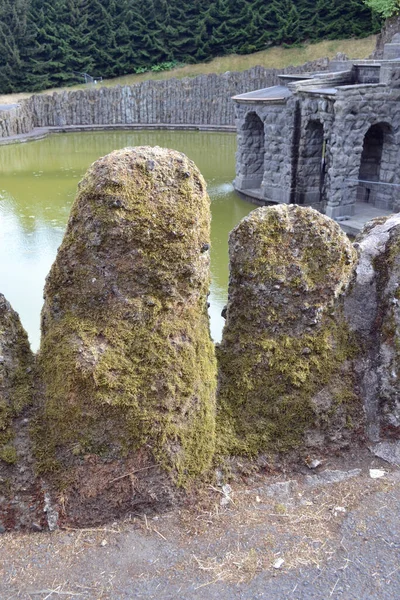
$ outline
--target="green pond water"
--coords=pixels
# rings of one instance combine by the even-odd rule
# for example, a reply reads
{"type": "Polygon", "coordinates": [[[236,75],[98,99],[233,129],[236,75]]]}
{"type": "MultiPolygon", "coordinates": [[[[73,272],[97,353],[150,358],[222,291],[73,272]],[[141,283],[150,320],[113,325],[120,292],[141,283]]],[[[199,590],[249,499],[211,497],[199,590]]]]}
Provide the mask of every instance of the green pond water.
{"type": "Polygon", "coordinates": [[[61,242],[78,184],[91,162],[115,149],[131,146],[145,145],[169,147],[183,152],[196,163],[206,180],[212,204],[212,243],[211,256],[212,284],[210,300],[211,335],[216,342],[220,339],[224,321],[220,314],[227,298],[228,272],[228,234],[241,219],[255,207],[238,198],[233,189],[236,138],[235,134],[200,132],[141,131],[137,132],[103,132],[54,135],[43,140],[0,147],[0,292],[4,294],[18,313],[30,339],[33,350],[38,350],[40,337],[39,328],[45,278],[55,258],[57,249],[61,242]]]}

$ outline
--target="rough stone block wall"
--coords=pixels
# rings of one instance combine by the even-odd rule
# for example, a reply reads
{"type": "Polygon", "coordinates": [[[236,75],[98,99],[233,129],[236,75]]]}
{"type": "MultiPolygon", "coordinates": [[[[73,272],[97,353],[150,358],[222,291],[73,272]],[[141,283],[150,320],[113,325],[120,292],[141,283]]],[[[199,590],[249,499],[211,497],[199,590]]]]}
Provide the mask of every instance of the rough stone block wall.
{"type": "MultiPolygon", "coordinates": [[[[254,141],[255,132],[252,126],[254,119],[250,114],[255,114],[263,125],[264,148],[257,151],[258,160],[257,165],[263,159],[264,171],[258,186],[262,189],[264,198],[272,200],[288,202],[289,198],[291,179],[291,144],[293,133],[293,117],[291,113],[292,105],[286,105],[281,103],[271,104],[267,106],[260,104],[237,104],[236,122],[239,133],[238,138],[238,147],[236,159],[236,176],[235,185],[240,189],[249,188],[248,182],[252,176],[254,168],[253,145],[250,154],[248,146],[249,141],[254,141]]],[[[257,139],[261,139],[261,135],[257,134],[257,139]]]]}
{"type": "Polygon", "coordinates": [[[287,112],[282,110],[282,106],[274,105],[265,115],[265,171],[262,186],[265,194],[270,194],[274,200],[284,196],[286,191],[290,189],[290,172],[291,144],[293,128],[293,120],[290,114],[290,108],[287,112]]]}
{"type": "MultiPolygon", "coordinates": [[[[400,89],[386,87],[382,85],[365,85],[352,88],[338,89],[335,105],[335,121],[330,140],[331,172],[332,176],[330,184],[327,189],[328,207],[333,211],[341,205],[345,207],[356,202],[357,184],[348,180],[358,180],[365,134],[371,126],[377,123],[387,123],[394,130],[393,141],[389,154],[383,156],[382,167],[382,174],[389,183],[400,184],[398,169],[394,166],[398,158],[398,149],[400,141],[400,89]]],[[[397,191],[392,189],[392,210],[398,210],[400,206],[397,191]]]]}

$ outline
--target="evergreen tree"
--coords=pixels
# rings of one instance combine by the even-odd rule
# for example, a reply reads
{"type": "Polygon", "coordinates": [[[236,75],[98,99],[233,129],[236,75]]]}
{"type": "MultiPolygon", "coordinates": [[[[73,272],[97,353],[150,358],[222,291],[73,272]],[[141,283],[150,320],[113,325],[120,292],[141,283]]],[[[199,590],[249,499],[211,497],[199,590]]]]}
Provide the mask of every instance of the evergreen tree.
{"type": "Polygon", "coordinates": [[[89,24],[90,12],[90,0],[64,0],[59,15],[59,21],[62,25],[62,32],[68,45],[68,57],[65,66],[66,70],[73,81],[76,81],[76,73],[92,73],[94,66],[94,43],[91,37],[91,29],[89,24]]]}
{"type": "MultiPolygon", "coordinates": [[[[363,0],[117,0],[0,0],[0,91],[30,90],[77,82],[78,73],[86,72],[93,76],[111,77],[157,66],[166,61],[196,62],[232,52],[243,53],[253,52],[275,44],[295,44],[303,41],[367,35],[376,29],[377,24],[363,0]]],[[[365,2],[388,3],[392,0],[365,0],[365,2]]]]}
{"type": "Polygon", "coordinates": [[[93,56],[94,64],[93,68],[96,76],[107,77],[112,76],[113,70],[113,59],[111,53],[115,40],[113,28],[113,17],[111,13],[112,9],[115,8],[115,3],[108,0],[90,0],[90,8],[88,16],[88,26],[90,33],[90,39],[93,44],[93,56]]]}
{"type": "Polygon", "coordinates": [[[13,92],[19,90],[23,79],[23,62],[21,58],[21,50],[24,46],[24,40],[27,28],[27,19],[29,7],[29,0],[0,0],[0,92],[5,93],[13,92]]]}
{"type": "Polygon", "coordinates": [[[279,8],[276,12],[278,28],[276,41],[279,43],[288,44],[294,44],[300,41],[300,21],[298,11],[293,1],[294,0],[281,0],[279,3],[279,8]]]}

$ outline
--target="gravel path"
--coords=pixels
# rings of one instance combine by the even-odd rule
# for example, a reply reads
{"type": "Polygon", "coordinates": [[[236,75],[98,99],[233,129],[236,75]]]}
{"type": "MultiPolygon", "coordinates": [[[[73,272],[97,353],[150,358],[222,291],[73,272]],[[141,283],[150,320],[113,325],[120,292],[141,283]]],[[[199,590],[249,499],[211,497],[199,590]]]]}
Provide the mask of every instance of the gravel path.
{"type": "Polygon", "coordinates": [[[397,600],[400,595],[400,470],[371,457],[360,462],[346,465],[323,464],[318,475],[305,468],[290,479],[282,476],[253,475],[224,487],[210,487],[199,491],[190,504],[165,515],[151,518],[144,515],[132,515],[128,520],[99,528],[30,534],[4,534],[0,536],[0,596],[1,600],[62,598],[126,600],[140,598],[166,600],[253,600],[260,599],[329,600],[397,600]],[[383,478],[371,479],[370,467],[386,470],[383,478]],[[285,561],[276,569],[278,559],[285,561]]]}

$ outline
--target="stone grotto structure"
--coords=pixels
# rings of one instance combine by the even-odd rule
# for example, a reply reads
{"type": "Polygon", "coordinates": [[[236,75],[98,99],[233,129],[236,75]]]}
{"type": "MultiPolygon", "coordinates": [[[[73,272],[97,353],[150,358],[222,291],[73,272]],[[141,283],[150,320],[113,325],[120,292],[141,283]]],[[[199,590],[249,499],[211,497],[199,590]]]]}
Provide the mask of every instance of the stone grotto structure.
{"type": "Polygon", "coordinates": [[[276,203],[309,205],[335,219],[341,220],[352,215],[361,207],[374,207],[384,214],[400,211],[400,174],[397,168],[400,157],[400,33],[384,46],[383,60],[336,60],[330,63],[328,72],[287,75],[280,75],[280,85],[234,96],[238,137],[238,147],[235,189],[248,199],[260,204],[276,203]]]}

